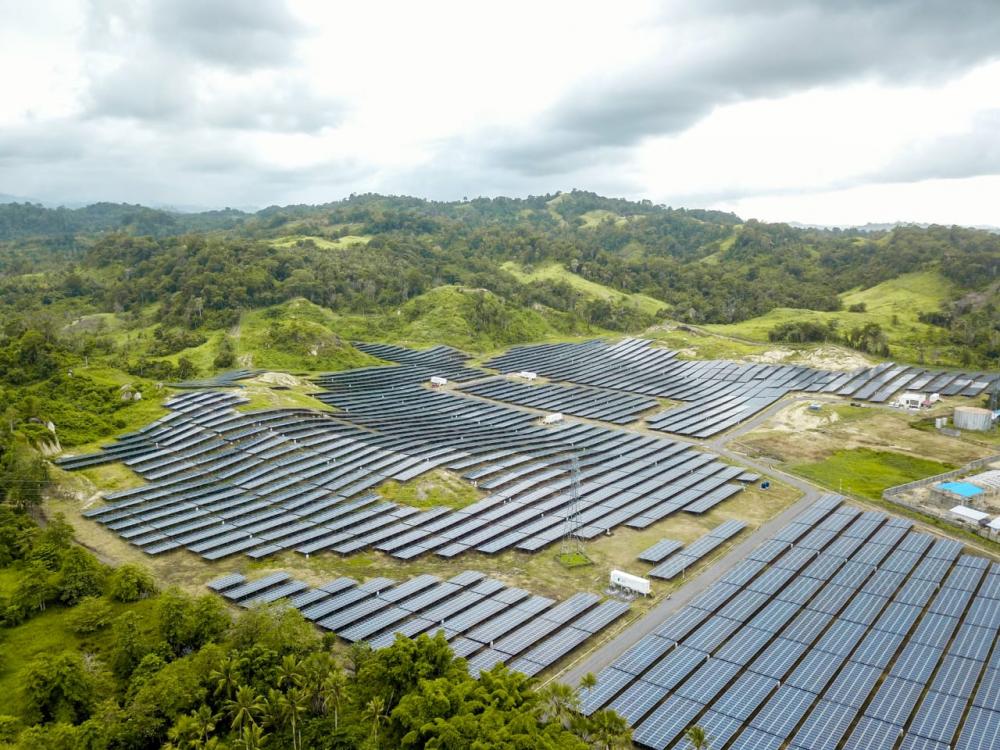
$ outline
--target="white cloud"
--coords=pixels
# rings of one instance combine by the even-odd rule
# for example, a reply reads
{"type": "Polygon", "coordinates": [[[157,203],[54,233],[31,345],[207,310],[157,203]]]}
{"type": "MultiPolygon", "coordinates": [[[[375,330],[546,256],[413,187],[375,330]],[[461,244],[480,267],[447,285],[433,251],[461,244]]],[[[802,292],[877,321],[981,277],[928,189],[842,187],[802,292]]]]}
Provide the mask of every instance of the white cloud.
{"type": "Polygon", "coordinates": [[[204,0],[0,1],[0,66],[16,74],[0,77],[0,192],[73,202],[99,199],[214,206],[324,201],[367,190],[451,198],[484,194],[535,194],[575,187],[676,205],[725,207],[762,218],[837,223],[962,216],[962,223],[1000,224],[1000,210],[977,193],[1000,169],[995,127],[1000,100],[1000,7],[980,0],[888,0],[876,4],[775,0],[756,6],[719,0],[698,4],[568,2],[483,4],[443,0],[434,3],[204,0]]]}

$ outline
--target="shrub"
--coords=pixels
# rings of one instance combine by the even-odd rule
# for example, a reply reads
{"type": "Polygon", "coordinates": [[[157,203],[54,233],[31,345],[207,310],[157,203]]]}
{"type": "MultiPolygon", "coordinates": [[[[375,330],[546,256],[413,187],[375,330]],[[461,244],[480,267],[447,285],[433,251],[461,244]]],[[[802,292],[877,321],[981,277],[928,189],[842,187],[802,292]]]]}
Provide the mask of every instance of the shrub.
{"type": "Polygon", "coordinates": [[[89,635],[110,625],[113,615],[111,607],[105,600],[95,597],[88,597],[80,601],[74,610],[71,622],[71,627],[74,632],[80,635],[89,635]]]}
{"type": "Polygon", "coordinates": [[[108,596],[113,600],[126,603],[138,601],[156,592],[154,579],[146,569],[138,565],[130,564],[125,564],[114,570],[110,577],[108,587],[108,596]]]}

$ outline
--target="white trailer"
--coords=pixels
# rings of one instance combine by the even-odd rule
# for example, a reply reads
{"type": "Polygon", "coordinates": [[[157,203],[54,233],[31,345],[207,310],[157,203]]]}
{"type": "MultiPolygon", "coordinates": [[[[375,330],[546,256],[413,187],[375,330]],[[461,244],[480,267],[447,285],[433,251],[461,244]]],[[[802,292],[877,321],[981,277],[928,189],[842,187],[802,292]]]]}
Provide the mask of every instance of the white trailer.
{"type": "Polygon", "coordinates": [[[542,424],[555,424],[563,421],[563,413],[551,413],[542,418],[542,424]]]}
{"type": "Polygon", "coordinates": [[[517,376],[523,379],[529,381],[534,381],[537,377],[537,373],[525,370],[517,373],[517,376]]]}
{"type": "Polygon", "coordinates": [[[612,570],[610,574],[610,582],[611,586],[621,588],[631,592],[638,593],[647,596],[651,593],[651,585],[648,579],[633,575],[623,571],[617,570],[612,570]]]}
{"type": "Polygon", "coordinates": [[[446,385],[449,382],[446,378],[438,376],[433,376],[429,379],[432,386],[438,387],[446,385]]]}

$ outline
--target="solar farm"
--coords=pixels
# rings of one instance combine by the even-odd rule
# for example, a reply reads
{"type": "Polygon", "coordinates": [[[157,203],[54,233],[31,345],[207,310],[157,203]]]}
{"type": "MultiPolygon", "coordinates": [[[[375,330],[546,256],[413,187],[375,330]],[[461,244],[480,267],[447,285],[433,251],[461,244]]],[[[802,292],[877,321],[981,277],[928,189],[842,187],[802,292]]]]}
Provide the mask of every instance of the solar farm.
{"type": "Polygon", "coordinates": [[[628,612],[629,604],[581,592],[559,602],[503,583],[480,572],[466,570],[445,581],[433,575],[419,575],[402,583],[386,578],[377,578],[361,583],[344,576],[314,588],[279,571],[249,583],[241,574],[229,575],[208,584],[209,588],[218,592],[231,601],[245,607],[285,598],[309,620],[349,642],[365,640],[376,650],[392,645],[397,633],[411,637],[443,631],[456,655],[466,658],[473,676],[502,662],[529,676],[541,672],[628,612]]]}
{"type": "MultiPolygon", "coordinates": [[[[901,387],[967,394],[981,393],[995,377],[974,373],[935,373],[883,364],[857,373],[834,373],[798,367],[684,361],[639,339],[612,345],[600,342],[517,348],[488,364],[512,372],[529,366],[549,377],[572,382],[534,386],[502,381],[466,364],[464,354],[442,346],[420,352],[390,345],[362,344],[358,347],[397,366],[362,368],[318,377],[318,399],[338,409],[335,413],[292,408],[240,413],[241,396],[225,391],[196,389],[167,402],[172,413],[95,454],[60,458],[59,465],[71,470],[120,460],[148,482],[143,486],[105,495],[108,504],[85,513],[151,555],[182,548],[212,560],[242,553],[256,559],[291,549],[306,555],[327,551],[345,554],[373,548],[405,561],[428,553],[449,559],[466,552],[537,551],[571,534],[586,541],[622,526],[643,529],[677,512],[705,513],[758,477],[686,442],[615,428],[654,410],[657,396],[692,402],[646,416],[647,427],[691,438],[713,435],[747,418],[791,391],[824,392],[884,402],[901,387]],[[385,501],[371,490],[387,480],[407,481],[439,467],[454,471],[489,495],[459,511],[441,507],[422,510],[385,501]],[[548,426],[539,425],[538,413],[521,406],[583,415],[587,420],[548,426]],[[458,390],[434,391],[425,385],[433,376],[459,382],[458,390]]],[[[253,373],[238,371],[231,382],[253,373]]]]}
{"type": "Polygon", "coordinates": [[[647,748],[687,747],[683,731],[694,723],[704,728],[711,748],[742,750],[899,748],[903,750],[983,750],[1000,747],[1000,651],[995,646],[1000,620],[1000,565],[962,552],[962,544],[911,530],[911,522],[857,509],[829,495],[805,511],[722,578],[600,672],[596,686],[583,694],[583,710],[587,713],[609,706],[625,716],[634,727],[633,741],[647,748]]]}
{"type": "MultiPolygon", "coordinates": [[[[285,600],[311,622],[348,642],[367,641],[374,649],[389,647],[397,636],[442,632],[474,676],[501,663],[531,676],[545,673],[572,654],[588,653],[631,612],[629,603],[587,591],[546,597],[470,569],[485,556],[536,553],[568,540],[580,545],[620,533],[650,530],[632,556],[650,578],[677,586],[752,528],[746,520],[707,515],[764,478],[698,444],[755,416],[790,393],[820,393],[884,404],[901,390],[975,397],[992,387],[996,374],[931,371],[888,363],[844,373],[797,366],[685,360],[642,339],[516,347],[477,368],[459,351],[443,346],[419,351],[383,344],[357,344],[358,349],[392,364],[318,375],[313,396],[331,409],[281,408],[246,411],[242,383],[258,374],[247,369],[188,384],[166,402],[169,414],[97,451],[57,461],[71,471],[120,461],[143,479],[142,485],[110,493],[83,514],[149,555],[189,552],[210,562],[232,557],[288,560],[374,554],[398,564],[400,573],[360,580],[342,574],[319,585],[273,570],[257,577],[231,572],[208,587],[241,608],[285,600]],[[414,480],[442,470],[475,488],[478,498],[458,507],[396,503],[379,494],[384,483],[414,480]],[[701,518],[700,538],[651,535],[663,520],[701,518]],[[459,557],[455,576],[407,573],[407,563],[421,559],[445,563],[459,557]]],[[[695,723],[705,729],[712,750],[982,749],[1000,746],[1000,656],[994,646],[1000,623],[1000,566],[964,553],[962,544],[913,530],[911,522],[859,509],[832,495],[824,496],[649,633],[601,664],[596,685],[581,695],[584,713],[612,707],[633,725],[635,744],[647,748],[685,747],[684,731],[695,723]]]]}
{"type": "MultiPolygon", "coordinates": [[[[151,555],[184,548],[210,561],[241,553],[257,559],[290,549],[305,555],[329,551],[344,555],[372,548],[404,561],[427,554],[449,559],[470,551],[492,554],[506,550],[537,551],[571,534],[590,540],[623,525],[640,530],[678,511],[700,515],[735,494],[757,477],[685,442],[582,423],[542,427],[533,413],[424,387],[430,372],[443,372],[453,378],[481,377],[481,371],[464,368],[456,352],[433,352],[434,367],[402,361],[398,367],[355,370],[321,377],[318,398],[340,409],[334,414],[303,409],[239,412],[240,395],[211,390],[183,394],[168,402],[171,414],[96,454],[61,459],[63,468],[78,468],[120,460],[148,481],[146,485],[106,495],[109,503],[85,513],[151,555]],[[423,510],[382,500],[372,489],[387,480],[406,481],[441,466],[454,471],[489,495],[460,510],[438,507],[423,510]]],[[[377,347],[378,356],[408,356],[409,352],[377,347]]]]}
{"type": "Polygon", "coordinates": [[[973,396],[982,394],[1000,375],[974,372],[944,372],[888,363],[849,372],[829,371],[800,366],[753,364],[709,360],[695,361],[678,359],[675,352],[657,347],[643,339],[629,339],[613,344],[601,341],[517,347],[487,363],[505,374],[528,370],[557,381],[685,402],[683,406],[663,411],[647,419],[647,425],[657,430],[697,438],[706,438],[727,430],[754,415],[792,392],[833,394],[874,403],[885,403],[903,389],[918,393],[973,396]]]}

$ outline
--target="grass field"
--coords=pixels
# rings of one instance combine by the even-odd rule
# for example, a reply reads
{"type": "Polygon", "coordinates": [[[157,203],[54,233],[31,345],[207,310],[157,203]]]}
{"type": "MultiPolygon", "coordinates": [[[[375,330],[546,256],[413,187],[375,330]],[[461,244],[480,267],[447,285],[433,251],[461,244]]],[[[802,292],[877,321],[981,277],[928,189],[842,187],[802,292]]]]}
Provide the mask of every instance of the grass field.
{"type": "Polygon", "coordinates": [[[599,226],[602,222],[610,220],[619,225],[627,223],[628,219],[608,210],[596,209],[583,213],[580,217],[583,221],[582,228],[593,228],[599,226]]]}
{"type": "MultiPolygon", "coordinates": [[[[907,274],[864,290],[854,290],[841,295],[844,310],[828,312],[787,308],[777,308],[762,316],[734,324],[704,326],[708,331],[767,343],[769,331],[783,323],[805,321],[825,324],[837,320],[841,332],[870,322],[879,324],[889,337],[891,358],[918,362],[922,356],[929,363],[934,362],[934,347],[928,340],[937,334],[937,329],[918,321],[918,315],[922,312],[936,311],[943,302],[951,298],[952,288],[949,282],[936,272],[928,271],[907,274]],[[867,307],[865,312],[848,312],[848,307],[862,303],[867,307]]],[[[953,364],[953,353],[940,352],[936,359],[943,365],[953,364]]]]}
{"type": "Polygon", "coordinates": [[[789,465],[787,469],[830,489],[873,499],[879,499],[884,489],[954,469],[954,465],[889,451],[877,451],[865,448],[837,451],[822,461],[789,465]]]}
{"type": "Polygon", "coordinates": [[[741,341],[718,335],[713,335],[690,328],[683,330],[679,328],[667,328],[658,326],[644,331],[643,336],[655,340],[665,347],[677,350],[679,358],[696,359],[741,359],[748,356],[761,355],[773,348],[774,346],[741,341]]]}
{"type": "Polygon", "coordinates": [[[273,307],[248,312],[242,316],[235,335],[238,358],[241,366],[289,371],[331,371],[382,364],[379,360],[360,351],[334,331],[330,325],[336,325],[336,316],[329,311],[304,299],[298,298],[273,307]]]}
{"type": "Polygon", "coordinates": [[[419,508],[428,508],[436,506],[444,506],[456,509],[464,508],[482,498],[484,494],[467,481],[463,480],[455,474],[443,469],[437,469],[405,482],[389,480],[376,487],[376,491],[387,500],[419,508]]]}
{"type": "Polygon", "coordinates": [[[550,264],[528,269],[513,261],[508,261],[501,267],[523,282],[547,280],[567,283],[588,297],[601,300],[617,300],[636,308],[645,313],[653,315],[669,307],[666,303],[646,295],[625,293],[586,279],[557,264],[550,264]]]}
{"type": "Polygon", "coordinates": [[[289,235],[272,240],[270,244],[275,247],[284,248],[295,247],[301,243],[310,242],[322,249],[335,250],[361,244],[367,244],[371,239],[371,235],[347,235],[333,239],[312,235],[289,235]]]}
{"type": "MultiPolygon", "coordinates": [[[[3,639],[0,645],[3,665],[0,671],[0,695],[4,696],[4,709],[13,708],[13,703],[20,698],[19,672],[38,655],[45,653],[53,654],[69,650],[92,654],[105,658],[114,646],[110,627],[84,637],[77,635],[71,628],[73,610],[60,606],[52,606],[18,626],[3,629],[3,639]]],[[[128,609],[139,612],[155,606],[156,599],[153,598],[127,605],[111,602],[111,609],[115,616],[128,609]]],[[[11,709],[1,713],[15,713],[11,709]]]]}

